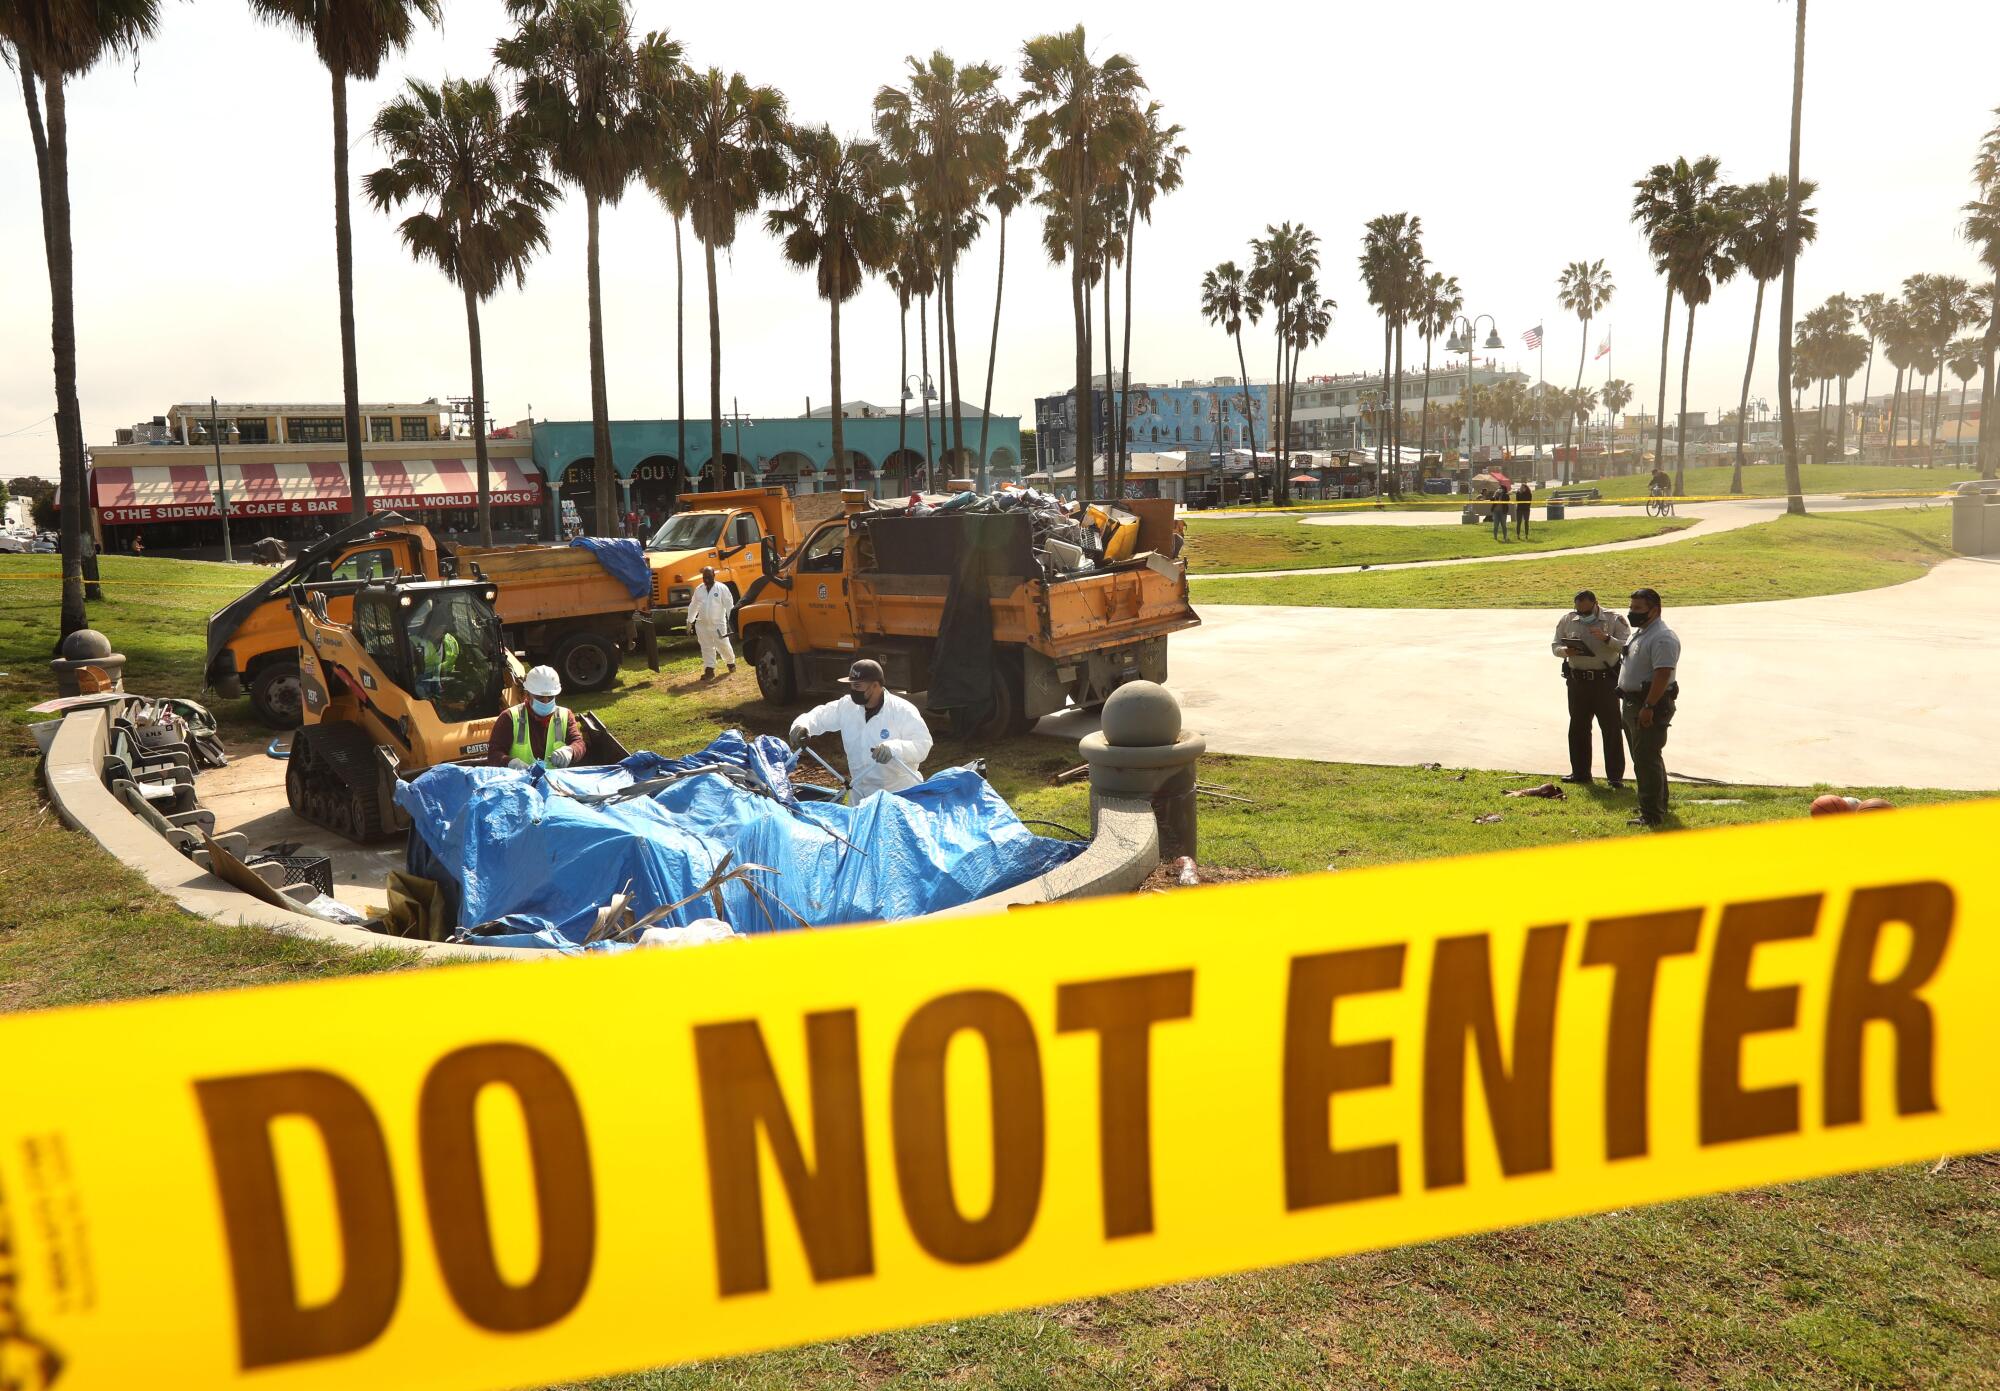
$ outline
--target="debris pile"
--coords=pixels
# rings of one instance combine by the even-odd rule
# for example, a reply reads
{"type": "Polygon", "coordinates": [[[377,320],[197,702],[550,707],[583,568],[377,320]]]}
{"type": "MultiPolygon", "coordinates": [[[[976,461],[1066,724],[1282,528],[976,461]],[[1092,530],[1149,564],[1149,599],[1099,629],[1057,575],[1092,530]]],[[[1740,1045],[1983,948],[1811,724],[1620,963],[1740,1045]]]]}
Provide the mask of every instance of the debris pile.
{"type": "Polygon", "coordinates": [[[1140,524],[1138,518],[1121,508],[1099,504],[1083,506],[1028,487],[1004,486],[994,493],[955,492],[935,501],[915,492],[905,505],[877,508],[865,514],[863,518],[1022,514],[1029,518],[1031,551],[1047,579],[1086,572],[1133,558],[1140,524]]]}
{"type": "Polygon", "coordinates": [[[397,801],[411,818],[408,873],[438,884],[451,940],[564,951],[628,949],[653,928],[689,927],[712,916],[740,935],[911,917],[954,907],[1050,873],[1085,847],[1032,833],[974,768],[948,768],[905,792],[872,796],[856,807],[803,799],[790,781],[795,755],[782,740],[727,732],[698,753],[674,760],[643,751],[607,767],[523,771],[445,764],[397,786],[397,801]],[[627,898],[602,924],[602,909],[618,894],[627,898]]]}

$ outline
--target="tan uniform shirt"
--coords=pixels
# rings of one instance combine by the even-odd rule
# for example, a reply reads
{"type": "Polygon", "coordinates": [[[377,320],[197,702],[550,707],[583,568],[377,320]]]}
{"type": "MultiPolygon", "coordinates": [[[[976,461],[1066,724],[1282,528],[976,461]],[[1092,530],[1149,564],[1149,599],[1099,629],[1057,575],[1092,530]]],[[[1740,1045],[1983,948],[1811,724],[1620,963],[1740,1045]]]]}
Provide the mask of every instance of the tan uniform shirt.
{"type": "Polygon", "coordinates": [[[1589,619],[1582,618],[1573,609],[1558,622],[1552,646],[1553,653],[1578,670],[1593,671],[1607,670],[1616,665],[1631,637],[1631,626],[1625,617],[1599,608],[1589,619]],[[1590,648],[1590,656],[1571,653],[1566,645],[1571,642],[1582,642],[1590,648]],[[1601,641],[1590,632],[1593,627],[1601,627],[1606,635],[1601,641]]]}

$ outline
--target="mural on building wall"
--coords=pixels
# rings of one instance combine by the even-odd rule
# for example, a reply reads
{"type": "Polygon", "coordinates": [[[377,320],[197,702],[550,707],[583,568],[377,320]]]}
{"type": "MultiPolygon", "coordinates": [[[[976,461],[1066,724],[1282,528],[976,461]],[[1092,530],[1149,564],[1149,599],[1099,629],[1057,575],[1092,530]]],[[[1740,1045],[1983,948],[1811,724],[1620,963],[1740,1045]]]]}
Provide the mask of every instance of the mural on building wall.
{"type": "MultiPolygon", "coordinates": [[[[1251,434],[1244,421],[1244,390],[1241,386],[1205,387],[1136,387],[1129,392],[1125,438],[1132,447],[1155,450],[1196,447],[1250,448],[1251,434]]],[[[1076,423],[1074,395],[1039,398],[1035,404],[1038,438],[1066,456],[1076,423]]],[[[1255,439],[1260,448],[1269,444],[1268,386],[1252,386],[1249,393],[1255,439]]],[[[1093,392],[1093,429],[1101,434],[1107,394],[1093,392]]]]}

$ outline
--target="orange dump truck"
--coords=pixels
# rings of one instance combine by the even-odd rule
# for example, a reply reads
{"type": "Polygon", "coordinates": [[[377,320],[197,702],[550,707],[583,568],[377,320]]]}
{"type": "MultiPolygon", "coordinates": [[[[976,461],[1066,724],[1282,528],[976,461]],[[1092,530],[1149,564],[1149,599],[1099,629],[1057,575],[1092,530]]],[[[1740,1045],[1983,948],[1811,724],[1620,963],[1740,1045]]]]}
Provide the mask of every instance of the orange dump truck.
{"type": "Polygon", "coordinates": [[[938,640],[954,584],[984,582],[991,620],[990,697],[979,718],[958,732],[988,739],[1027,730],[1037,718],[1071,705],[1092,709],[1128,680],[1167,678],[1167,636],[1200,623],[1190,604],[1184,565],[1167,557],[1173,524],[1171,500],[1120,504],[1139,517],[1139,534],[1130,561],[1048,578],[1033,552],[1030,522],[1024,513],[1005,514],[975,534],[985,555],[970,572],[963,560],[972,532],[961,515],[908,516],[871,511],[857,493],[843,514],[818,526],[788,556],[766,547],[763,575],[746,590],[736,613],[743,644],[766,700],[785,706],[804,693],[836,692],[852,661],[865,655],[882,663],[889,687],[917,696],[930,697],[940,660],[938,640]]]}
{"type": "Polygon", "coordinates": [[[666,520],[646,543],[647,561],[653,572],[652,601],[660,622],[671,627],[684,626],[693,587],[700,583],[703,566],[714,567],[718,579],[738,599],[761,574],[761,551],[767,538],[784,554],[796,548],[801,534],[791,498],[782,486],[679,495],[677,512],[666,520]]]}
{"type": "MultiPolygon", "coordinates": [[[[638,649],[654,659],[651,595],[635,596],[587,550],[565,546],[527,545],[487,548],[442,548],[428,529],[387,514],[352,526],[306,549],[260,584],[210,617],[207,630],[207,684],[227,699],[247,690],[258,718],[276,729],[299,724],[301,696],[297,627],[287,599],[291,585],[303,581],[357,581],[399,575],[426,580],[484,577],[498,588],[495,606],[509,648],[557,668],[567,691],[595,691],[611,685],[623,655],[638,649]]],[[[335,622],[350,622],[351,595],[331,598],[330,615],[335,622]]]]}

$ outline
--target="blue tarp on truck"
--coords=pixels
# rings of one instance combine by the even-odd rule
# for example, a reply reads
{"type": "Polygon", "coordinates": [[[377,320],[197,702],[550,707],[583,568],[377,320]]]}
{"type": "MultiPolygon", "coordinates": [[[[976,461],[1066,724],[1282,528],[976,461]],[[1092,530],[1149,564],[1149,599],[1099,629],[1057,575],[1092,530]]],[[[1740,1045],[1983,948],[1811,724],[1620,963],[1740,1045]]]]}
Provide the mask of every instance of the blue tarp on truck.
{"type": "Polygon", "coordinates": [[[576,537],[570,543],[573,548],[581,548],[590,551],[605,570],[622,583],[632,598],[642,598],[651,593],[651,572],[645,560],[643,549],[635,539],[627,538],[576,537]]]}
{"type": "MultiPolygon", "coordinates": [[[[780,930],[810,926],[898,919],[954,907],[1044,874],[1080,853],[1083,845],[1032,834],[980,774],[969,768],[945,769],[904,792],[877,794],[856,807],[795,799],[788,775],[796,754],[768,735],[749,742],[730,730],[699,753],[674,760],[643,751],[609,767],[560,770],[440,765],[397,787],[397,801],[411,817],[410,870],[456,888],[458,927],[482,944],[577,949],[600,907],[629,884],[637,916],[693,895],[723,865],[760,864],[774,873],[751,873],[767,903],[737,879],[722,884],[723,917],[739,934],[780,930]],[[678,779],[621,800],[592,800],[677,773],[678,779]]],[[[663,924],[682,925],[717,914],[707,894],[670,913],[663,924]]]]}

